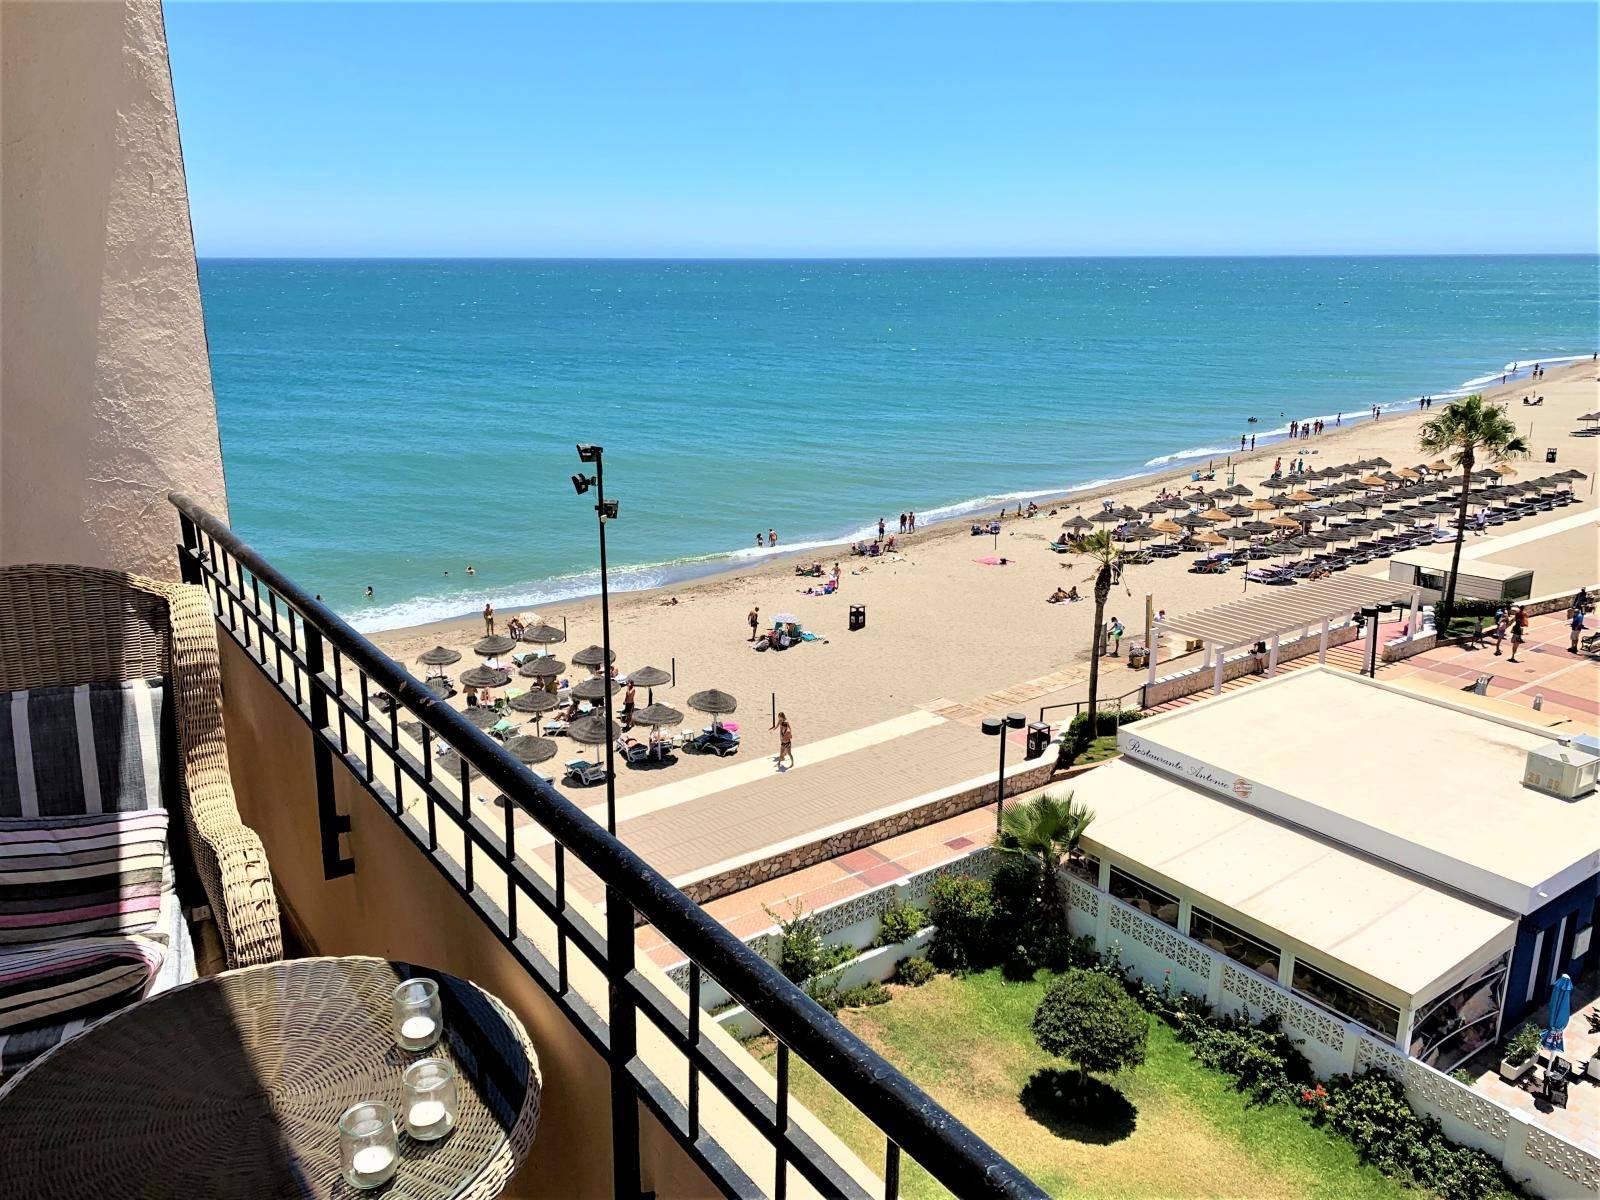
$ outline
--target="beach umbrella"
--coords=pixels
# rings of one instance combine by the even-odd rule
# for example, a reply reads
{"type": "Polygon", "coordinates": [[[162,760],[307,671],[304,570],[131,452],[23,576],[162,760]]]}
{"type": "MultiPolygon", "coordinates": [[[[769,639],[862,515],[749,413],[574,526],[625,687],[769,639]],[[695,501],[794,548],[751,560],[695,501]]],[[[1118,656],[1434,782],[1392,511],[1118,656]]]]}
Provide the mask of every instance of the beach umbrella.
{"type": "Polygon", "coordinates": [[[1416,480],[1421,478],[1420,474],[1416,469],[1410,468],[1400,468],[1393,473],[1400,478],[1408,480],[1416,480]]]}
{"type": "Polygon", "coordinates": [[[1214,523],[1223,524],[1233,519],[1227,511],[1219,508],[1212,508],[1199,514],[1202,519],[1214,523]]]}
{"type": "Polygon", "coordinates": [[[1125,505],[1125,506],[1111,510],[1118,520],[1127,521],[1137,521],[1141,514],[1136,510],[1125,505]]]}
{"type": "Polygon", "coordinates": [[[1253,510],[1243,505],[1235,503],[1222,510],[1231,519],[1236,519],[1247,518],[1251,515],[1253,510]]]}
{"type": "Polygon", "coordinates": [[[1335,515],[1336,510],[1331,506],[1319,506],[1303,509],[1298,515],[1302,520],[1309,519],[1315,521],[1324,521],[1335,515]]]}
{"type": "Polygon", "coordinates": [[[1219,488],[1207,494],[1208,498],[1214,501],[1220,502],[1231,498],[1233,494],[1230,488],[1219,488]]]}
{"type": "Polygon", "coordinates": [[[1203,517],[1192,513],[1175,518],[1175,523],[1185,528],[1192,529],[1199,529],[1207,527],[1210,523],[1203,517]]]}
{"type": "Polygon", "coordinates": [[[1360,478],[1360,483],[1370,488],[1376,488],[1380,489],[1384,487],[1385,481],[1379,476],[1370,474],[1360,478]]]}
{"type": "Polygon", "coordinates": [[[608,687],[612,695],[622,690],[616,680],[608,680],[595,675],[578,683],[570,689],[571,695],[579,699],[594,701],[602,700],[607,693],[608,687]]]}
{"type": "Polygon", "coordinates": [[[1091,516],[1090,520],[1099,523],[1113,523],[1125,519],[1117,515],[1116,509],[1103,509],[1091,516]]]}
{"type": "Polygon", "coordinates": [[[525,765],[532,765],[549,760],[557,755],[558,747],[554,741],[541,737],[526,735],[521,735],[506,741],[505,749],[525,765]]]}
{"type": "Polygon", "coordinates": [[[512,698],[509,703],[510,708],[518,712],[533,714],[549,711],[560,706],[563,702],[558,695],[540,690],[533,690],[512,698]]]}
{"type": "Polygon", "coordinates": [[[603,745],[617,736],[617,728],[614,723],[607,725],[603,712],[596,711],[572,721],[568,729],[568,735],[577,743],[590,745],[603,745]]]}
{"type": "Polygon", "coordinates": [[[566,668],[566,663],[551,656],[535,656],[524,660],[519,669],[519,675],[530,678],[553,678],[560,675],[566,668]]]}
{"type": "Polygon", "coordinates": [[[1226,544],[1226,539],[1218,534],[1210,531],[1206,531],[1195,536],[1194,541],[1201,544],[1210,545],[1221,545],[1226,544]]]}
{"type": "Polygon", "coordinates": [[[1166,502],[1157,500],[1141,506],[1138,511],[1147,515],[1154,515],[1166,512],[1168,509],[1166,502]]]}
{"type": "Polygon", "coordinates": [[[1559,474],[1565,477],[1569,482],[1589,478],[1586,474],[1581,471],[1574,468],[1571,468],[1559,474]]]}
{"type": "Polygon", "coordinates": [[[544,645],[555,644],[566,640],[567,634],[560,629],[544,623],[527,626],[520,635],[520,640],[532,644],[544,645]]]}
{"type": "Polygon", "coordinates": [[[1324,548],[1329,544],[1325,538],[1317,534],[1306,532],[1293,539],[1296,545],[1303,549],[1319,549],[1324,548]]]}
{"type": "Polygon", "coordinates": [[[1245,503],[1244,507],[1254,512],[1259,512],[1275,510],[1278,506],[1275,502],[1267,499],[1253,499],[1245,503]]]}
{"type": "Polygon", "coordinates": [[[476,728],[482,730],[486,730],[499,723],[502,718],[502,714],[491,707],[480,705],[467,708],[464,713],[466,720],[476,728]]]}
{"type": "Polygon", "coordinates": [[[425,683],[425,687],[436,696],[443,698],[448,696],[451,690],[450,680],[443,676],[431,676],[425,683]]]}
{"type": "Polygon", "coordinates": [[[1176,512],[1188,511],[1190,505],[1190,501],[1180,496],[1172,496],[1167,498],[1165,502],[1169,510],[1176,512]]]}
{"type": "Polygon", "coordinates": [[[1183,532],[1183,527],[1171,520],[1163,519],[1152,523],[1150,528],[1157,532],[1170,535],[1183,532]]]}
{"type": "Polygon", "coordinates": [[[737,710],[737,701],[732,695],[717,689],[709,689],[693,693],[687,700],[688,706],[697,711],[715,716],[731,714],[737,710]]]}
{"type": "MultiPolygon", "coordinates": [[[[434,760],[437,769],[459,779],[462,759],[454,749],[447,746],[440,749],[434,760]]],[[[482,772],[477,766],[469,761],[467,767],[469,780],[482,777],[482,772]]]]}
{"type": "Polygon", "coordinates": [[[1389,461],[1381,457],[1376,457],[1368,461],[1368,466],[1376,468],[1382,468],[1386,469],[1392,466],[1389,461]]]}
{"type": "Polygon", "coordinates": [[[440,645],[436,646],[420,655],[417,661],[430,666],[441,666],[450,665],[458,661],[463,657],[460,652],[440,645]]]}
{"type": "Polygon", "coordinates": [[[1151,526],[1143,525],[1135,525],[1124,528],[1118,536],[1120,540],[1129,541],[1139,541],[1148,540],[1156,535],[1156,531],[1151,526]]]}
{"type": "Polygon", "coordinates": [[[1252,489],[1242,484],[1237,484],[1227,489],[1229,493],[1236,497],[1247,497],[1253,494],[1252,489]]]}
{"type": "Polygon", "coordinates": [[[684,720],[684,714],[678,710],[667,705],[652,703],[634,714],[634,724],[656,727],[677,725],[684,720]]]}
{"type": "Polygon", "coordinates": [[[483,657],[491,657],[507,653],[516,647],[515,639],[499,635],[491,635],[479,640],[473,647],[473,653],[483,657]]]}
{"type": "Polygon", "coordinates": [[[1080,531],[1087,530],[1092,528],[1092,523],[1080,515],[1076,514],[1061,524],[1064,529],[1080,531]]]}
{"type": "Polygon", "coordinates": [[[1296,490],[1285,494],[1284,499],[1293,503],[1302,504],[1313,503],[1318,497],[1313,493],[1303,490],[1296,490]]]}
{"type": "Polygon", "coordinates": [[[575,664],[593,668],[598,668],[603,662],[609,664],[616,660],[614,650],[607,659],[605,649],[597,645],[591,645],[571,655],[571,661],[575,664]]]}
{"type": "Polygon", "coordinates": [[[653,703],[653,687],[658,686],[663,686],[671,682],[673,677],[669,672],[656,667],[647,665],[639,668],[629,673],[628,681],[637,686],[643,686],[647,688],[647,703],[653,703]]]}
{"type": "Polygon", "coordinates": [[[1547,1025],[1540,1038],[1540,1044],[1551,1051],[1560,1052],[1564,1050],[1564,1030],[1571,1016],[1572,983],[1568,975],[1562,974],[1552,988],[1547,1015],[1547,1025]]]}
{"type": "Polygon", "coordinates": [[[1242,524],[1236,527],[1244,536],[1264,536],[1274,531],[1272,526],[1260,521],[1255,521],[1242,524]]]}
{"type": "Polygon", "coordinates": [[[460,678],[463,685],[476,688],[495,688],[504,686],[511,681],[509,672],[496,668],[481,666],[463,672],[460,678]]]}
{"type": "Polygon", "coordinates": [[[1293,518],[1285,516],[1278,516],[1270,519],[1267,523],[1272,528],[1293,529],[1297,530],[1301,528],[1300,522],[1293,518]]]}
{"type": "Polygon", "coordinates": [[[1289,480],[1283,477],[1273,477],[1263,481],[1262,486],[1270,490],[1278,490],[1290,488],[1291,484],[1289,480]]]}

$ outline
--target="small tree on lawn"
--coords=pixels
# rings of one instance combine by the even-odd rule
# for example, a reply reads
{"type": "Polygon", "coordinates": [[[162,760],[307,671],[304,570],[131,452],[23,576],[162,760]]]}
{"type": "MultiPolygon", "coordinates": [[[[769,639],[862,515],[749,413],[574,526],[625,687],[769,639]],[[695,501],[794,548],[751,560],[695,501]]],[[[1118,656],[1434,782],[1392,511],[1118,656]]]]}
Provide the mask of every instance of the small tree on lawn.
{"type": "Polygon", "coordinates": [[[1067,1060],[1078,1070],[1080,1087],[1091,1073],[1112,1073],[1144,1062],[1148,1028],[1148,1015],[1113,978],[1101,972],[1071,969],[1048,988],[1034,1015],[1032,1030],[1036,1042],[1047,1054],[1067,1060]]]}

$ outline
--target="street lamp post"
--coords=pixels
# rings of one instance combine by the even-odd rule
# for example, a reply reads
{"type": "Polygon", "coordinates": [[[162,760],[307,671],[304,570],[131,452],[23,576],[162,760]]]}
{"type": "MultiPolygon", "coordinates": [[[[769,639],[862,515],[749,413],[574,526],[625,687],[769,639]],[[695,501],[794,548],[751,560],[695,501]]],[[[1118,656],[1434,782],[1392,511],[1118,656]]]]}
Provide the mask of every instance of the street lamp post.
{"type": "Polygon", "coordinates": [[[997,838],[1001,831],[1005,785],[1006,735],[1008,729],[1022,729],[1026,724],[1026,716],[1019,712],[1011,712],[1002,717],[992,717],[983,719],[981,727],[984,734],[999,738],[999,764],[997,782],[997,801],[996,832],[997,838]]]}
{"type": "Polygon", "coordinates": [[[599,561],[602,631],[603,714],[604,718],[605,747],[607,831],[616,834],[614,766],[614,747],[611,735],[613,706],[610,669],[613,660],[610,644],[606,524],[618,517],[618,502],[605,500],[603,481],[603,446],[579,443],[576,448],[580,462],[594,465],[595,475],[573,474],[572,480],[576,493],[581,496],[594,487],[597,495],[595,507],[598,523],[599,561]]]}

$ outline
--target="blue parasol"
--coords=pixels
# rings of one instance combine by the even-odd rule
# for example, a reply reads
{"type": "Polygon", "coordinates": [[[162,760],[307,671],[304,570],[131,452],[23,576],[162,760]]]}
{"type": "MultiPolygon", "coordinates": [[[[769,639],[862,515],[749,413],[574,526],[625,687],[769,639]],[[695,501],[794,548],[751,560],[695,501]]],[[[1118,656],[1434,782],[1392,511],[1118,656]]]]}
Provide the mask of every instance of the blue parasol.
{"type": "Polygon", "coordinates": [[[1564,973],[1554,985],[1550,999],[1547,1027],[1541,1035],[1540,1044],[1551,1051],[1559,1052],[1564,1049],[1564,1029],[1571,1016],[1572,981],[1564,973]]]}

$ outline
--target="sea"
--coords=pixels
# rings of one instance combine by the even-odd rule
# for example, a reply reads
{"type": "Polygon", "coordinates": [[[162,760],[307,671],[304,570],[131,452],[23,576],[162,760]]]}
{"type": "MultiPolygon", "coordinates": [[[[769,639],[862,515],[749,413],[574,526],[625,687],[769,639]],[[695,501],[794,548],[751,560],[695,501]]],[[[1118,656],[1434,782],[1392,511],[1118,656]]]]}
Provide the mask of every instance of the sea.
{"type": "Polygon", "coordinates": [[[1293,420],[1355,418],[1499,381],[1502,372],[1590,356],[1597,344],[1597,261],[1593,256],[835,260],[201,260],[200,275],[233,528],[363,630],[390,628],[466,613],[489,601],[509,612],[597,591],[596,497],[575,494],[576,443],[603,445],[606,497],[620,506],[607,531],[612,588],[665,586],[762,558],[756,535],[778,532],[778,554],[857,536],[909,509],[925,524],[1187,463],[1224,459],[1250,433],[1267,445],[1293,420]]]}

